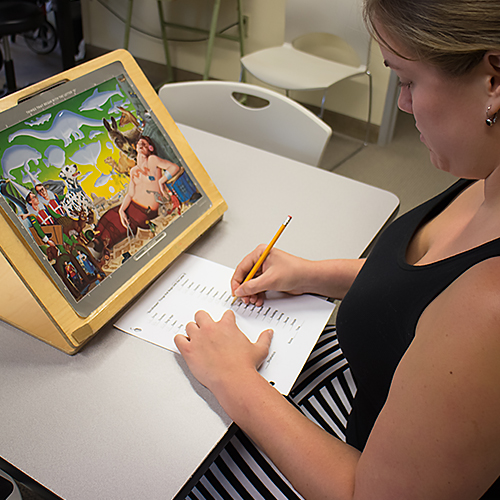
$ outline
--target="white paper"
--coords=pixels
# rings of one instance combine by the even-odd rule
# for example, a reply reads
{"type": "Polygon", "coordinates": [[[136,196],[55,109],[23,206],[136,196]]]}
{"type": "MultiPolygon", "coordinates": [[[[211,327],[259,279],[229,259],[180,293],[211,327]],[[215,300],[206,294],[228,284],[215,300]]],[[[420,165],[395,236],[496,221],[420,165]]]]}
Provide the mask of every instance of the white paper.
{"type": "Polygon", "coordinates": [[[335,306],[324,299],[308,295],[294,296],[278,293],[268,294],[262,307],[246,305],[239,299],[232,305],[233,299],[230,288],[230,280],[234,271],[230,268],[189,254],[183,254],[158,280],[114,325],[118,329],[162,347],[178,352],[173,339],[178,334],[185,334],[185,325],[194,320],[195,313],[200,310],[206,310],[217,322],[226,310],[231,309],[235,312],[237,325],[254,343],[262,331],[270,328],[275,330],[269,354],[259,371],[269,381],[283,394],[288,394],[323,329],[331,315],[335,306]]]}

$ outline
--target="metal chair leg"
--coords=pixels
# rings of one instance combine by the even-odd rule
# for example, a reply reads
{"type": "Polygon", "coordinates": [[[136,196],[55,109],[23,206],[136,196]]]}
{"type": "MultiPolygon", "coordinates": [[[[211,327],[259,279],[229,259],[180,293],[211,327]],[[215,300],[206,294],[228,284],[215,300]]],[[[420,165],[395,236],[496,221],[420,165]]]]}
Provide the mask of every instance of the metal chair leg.
{"type": "Polygon", "coordinates": [[[327,95],[329,88],[326,88],[323,94],[321,103],[320,112],[318,116],[321,119],[323,119],[324,109],[325,104],[327,95]]]}
{"type": "Polygon", "coordinates": [[[373,91],[372,76],[370,71],[367,71],[366,73],[369,79],[369,94],[368,113],[366,130],[365,135],[364,146],[368,145],[371,125],[372,103],[373,91]]]}
{"type": "Polygon", "coordinates": [[[369,79],[369,87],[368,106],[367,125],[366,123],[365,137],[363,143],[356,150],[340,160],[329,170],[333,170],[344,163],[351,158],[361,151],[367,146],[369,145],[369,138],[371,126],[372,104],[373,88],[371,71],[367,71],[366,74],[369,79]]]}
{"type": "Polygon", "coordinates": [[[203,80],[208,80],[212,60],[213,50],[217,28],[217,24],[220,8],[221,0],[214,0],[214,4],[208,42],[203,80]]]}
{"type": "MultiPolygon", "coordinates": [[[[240,60],[245,54],[244,46],[245,28],[244,24],[243,11],[242,0],[237,0],[238,22],[238,28],[240,51],[240,60]]],[[[241,64],[241,72],[239,82],[246,82],[246,73],[245,68],[241,64]]]]}
{"type": "MultiPolygon", "coordinates": [[[[215,38],[219,36],[233,40],[238,41],[240,46],[240,57],[243,57],[245,53],[244,48],[244,22],[242,0],[236,0],[237,4],[238,30],[238,37],[231,36],[217,33],[217,25],[221,4],[221,0],[214,0],[214,3],[210,29],[208,33],[208,43],[203,79],[208,80],[212,61],[215,38]]],[[[163,10],[162,0],[157,0],[158,11],[160,19],[162,38],[167,68],[167,78],[168,82],[173,81],[173,73],[166,29],[167,25],[181,29],[186,29],[196,31],[196,29],[187,26],[179,25],[165,21],[163,10]]],[[[124,48],[127,49],[129,44],[133,6],[133,0],[128,0],[127,13],[125,21],[124,48]]],[[[240,81],[245,81],[245,71],[243,68],[240,77],[240,81]]]]}
{"type": "Polygon", "coordinates": [[[7,93],[15,92],[17,89],[14,67],[13,62],[10,51],[10,47],[8,39],[8,36],[4,36],[3,39],[4,60],[6,80],[7,93]]]}
{"type": "Polygon", "coordinates": [[[163,11],[162,0],[157,0],[158,9],[160,20],[163,44],[166,61],[167,69],[167,81],[172,83],[173,79],[173,74],[171,60],[169,51],[168,42],[165,26],[164,16],[163,11]]]}
{"type": "Polygon", "coordinates": [[[128,49],[129,41],[131,25],[131,21],[133,8],[133,1],[135,0],[128,0],[128,5],[126,21],[125,28],[124,43],[124,47],[127,51],[128,49]]]}

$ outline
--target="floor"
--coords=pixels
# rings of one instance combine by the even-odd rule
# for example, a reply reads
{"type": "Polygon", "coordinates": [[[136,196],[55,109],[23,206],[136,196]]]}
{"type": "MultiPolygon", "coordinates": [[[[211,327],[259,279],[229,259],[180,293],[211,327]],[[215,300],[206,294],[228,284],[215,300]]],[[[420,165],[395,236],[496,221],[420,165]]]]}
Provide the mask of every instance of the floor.
{"type": "MultiPolygon", "coordinates": [[[[393,141],[388,146],[382,147],[375,144],[369,144],[353,157],[343,163],[338,167],[333,167],[343,158],[359,146],[358,142],[335,134],[328,145],[320,167],[338,174],[391,191],[399,197],[401,203],[399,214],[403,213],[449,186],[454,180],[449,174],[439,171],[433,167],[429,160],[429,155],[425,147],[420,141],[411,116],[401,113],[398,117],[393,141]]],[[[11,45],[12,56],[14,61],[18,87],[26,86],[58,73],[62,70],[59,46],[53,53],[46,55],[37,55],[27,47],[22,37],[18,37],[11,45]]],[[[165,66],[145,61],[138,61],[154,87],[158,87],[165,79],[165,66]]],[[[38,496],[21,484],[24,500],[41,500],[38,496]]],[[[86,60],[100,55],[103,51],[94,47],[86,47],[86,60]]],[[[177,71],[176,80],[197,78],[198,76],[177,71]]],[[[0,89],[5,81],[3,70],[0,72],[0,89]]]]}

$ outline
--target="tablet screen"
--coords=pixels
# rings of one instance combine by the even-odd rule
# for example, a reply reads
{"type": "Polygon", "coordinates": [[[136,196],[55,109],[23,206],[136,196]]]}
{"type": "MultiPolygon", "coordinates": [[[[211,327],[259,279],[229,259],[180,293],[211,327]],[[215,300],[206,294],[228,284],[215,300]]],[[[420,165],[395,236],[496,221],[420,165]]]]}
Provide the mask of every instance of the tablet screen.
{"type": "Polygon", "coordinates": [[[2,113],[0,136],[1,175],[0,180],[0,205],[12,224],[78,314],[86,317],[129,279],[150,259],[154,257],[210,208],[211,203],[172,141],[119,61],[70,82],[66,82],[23,101],[17,106],[2,113]]]}

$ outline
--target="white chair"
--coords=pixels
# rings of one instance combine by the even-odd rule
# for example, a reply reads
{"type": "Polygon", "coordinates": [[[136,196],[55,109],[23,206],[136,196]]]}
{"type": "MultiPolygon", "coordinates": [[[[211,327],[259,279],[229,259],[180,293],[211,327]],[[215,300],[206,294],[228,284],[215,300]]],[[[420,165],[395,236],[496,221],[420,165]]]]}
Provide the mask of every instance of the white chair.
{"type": "Polygon", "coordinates": [[[271,152],[315,166],[319,164],[326,145],[332,133],[331,128],[311,112],[291,99],[274,91],[246,83],[219,81],[196,81],[166,84],[159,90],[159,97],[175,121],[271,152]],[[257,108],[251,104],[256,101],[263,106],[257,108]]]}
{"type": "Polygon", "coordinates": [[[327,93],[333,85],[345,79],[367,74],[369,81],[368,111],[366,145],[371,121],[372,95],[372,81],[368,66],[371,39],[362,21],[362,0],[286,0],[285,43],[281,46],[264,49],[247,55],[241,58],[242,68],[247,70],[258,79],[270,85],[290,91],[324,90],[319,117],[322,117],[327,93]],[[314,33],[331,34],[339,41],[338,48],[332,56],[333,60],[299,50],[301,38],[314,33]],[[345,54],[350,51],[345,49],[346,44],[355,55],[355,60],[349,54],[346,61],[345,54]]]}

